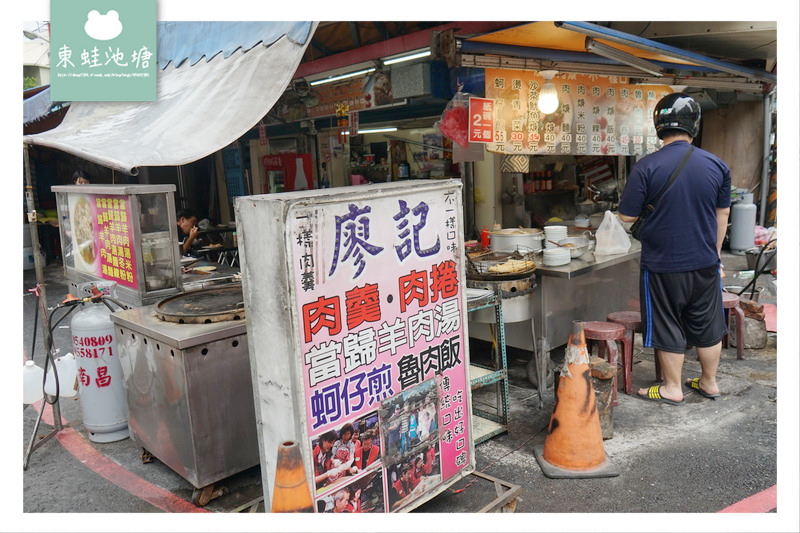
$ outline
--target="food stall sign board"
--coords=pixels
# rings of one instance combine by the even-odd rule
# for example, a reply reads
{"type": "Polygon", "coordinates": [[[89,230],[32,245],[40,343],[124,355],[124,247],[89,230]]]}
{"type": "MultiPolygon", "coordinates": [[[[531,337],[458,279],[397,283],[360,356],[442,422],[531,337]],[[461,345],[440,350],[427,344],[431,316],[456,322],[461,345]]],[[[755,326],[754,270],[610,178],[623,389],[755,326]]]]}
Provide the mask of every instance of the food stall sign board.
{"type": "Polygon", "coordinates": [[[92,194],[69,194],[68,199],[71,227],[70,238],[75,260],[74,268],[88,275],[116,282],[120,285],[138,290],[139,283],[137,272],[130,204],[128,196],[92,194]]]}
{"type": "Polygon", "coordinates": [[[558,93],[559,107],[552,114],[541,113],[537,106],[540,89],[545,79],[533,71],[498,69],[485,69],[486,97],[495,100],[495,139],[487,145],[487,150],[497,153],[539,155],[617,155],[630,156],[651,153],[658,149],[660,142],[653,127],[652,112],[659,99],[673,91],[668,85],[652,85],[644,86],[630,84],[627,77],[560,73],[552,80],[558,93]]]}
{"type": "Polygon", "coordinates": [[[481,98],[469,97],[469,142],[476,142],[490,143],[494,141],[494,100],[485,98],[481,98]]]}
{"type": "Polygon", "coordinates": [[[387,512],[411,510],[474,470],[465,286],[460,181],[445,180],[423,184],[393,183],[241,198],[236,201],[245,301],[248,311],[248,335],[260,433],[265,502],[274,476],[277,445],[288,438],[300,442],[316,511],[387,512]]]}

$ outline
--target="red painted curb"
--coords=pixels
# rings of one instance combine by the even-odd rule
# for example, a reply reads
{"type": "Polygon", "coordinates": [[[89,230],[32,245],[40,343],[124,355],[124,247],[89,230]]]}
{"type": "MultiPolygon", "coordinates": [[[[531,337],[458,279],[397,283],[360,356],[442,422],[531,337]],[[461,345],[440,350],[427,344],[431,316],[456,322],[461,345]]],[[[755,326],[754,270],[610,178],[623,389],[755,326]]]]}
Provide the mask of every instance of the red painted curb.
{"type": "Polygon", "coordinates": [[[162,510],[166,512],[211,512],[194,505],[157,486],[152,484],[120,466],[98,451],[77,431],[69,427],[57,433],[56,438],[66,450],[82,463],[96,473],[120,488],[162,510]]]}
{"type": "Polygon", "coordinates": [[[721,510],[717,513],[765,513],[773,510],[777,508],[777,484],[773,486],[721,510]]]}
{"type": "MultiPolygon", "coordinates": [[[[155,485],[145,480],[114,462],[97,450],[77,431],[70,427],[66,427],[55,435],[56,440],[72,455],[85,466],[110,482],[137,497],[166,512],[177,512],[184,513],[188,512],[205,513],[210,512],[174,495],[170,492],[155,485]]],[[[53,406],[49,410],[46,406],[42,418],[42,422],[54,427],[53,406]]],[[[41,400],[32,405],[37,412],[42,408],[41,400]]],[[[62,418],[62,424],[66,426],[67,421],[62,418]]]]}

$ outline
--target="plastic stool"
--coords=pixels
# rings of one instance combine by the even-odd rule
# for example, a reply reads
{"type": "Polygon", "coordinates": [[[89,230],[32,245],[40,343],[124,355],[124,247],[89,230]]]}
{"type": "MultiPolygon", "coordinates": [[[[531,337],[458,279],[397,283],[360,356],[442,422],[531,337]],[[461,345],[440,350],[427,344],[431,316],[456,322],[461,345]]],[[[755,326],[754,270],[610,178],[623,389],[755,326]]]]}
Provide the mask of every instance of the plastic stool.
{"type": "MultiPolygon", "coordinates": [[[[730,324],[732,319],[736,321],[736,325],[737,359],[741,360],[744,359],[743,353],[744,347],[744,325],[745,327],[744,313],[739,305],[739,296],[726,292],[722,292],[723,307],[726,314],[726,323],[730,331],[730,324]]],[[[723,338],[723,347],[728,348],[728,336],[727,332],[723,338]]]]}
{"type": "MultiPolygon", "coordinates": [[[[628,361],[628,366],[623,366],[623,386],[626,394],[633,395],[632,377],[633,361],[632,355],[635,333],[641,331],[641,314],[637,311],[621,311],[610,313],[607,317],[607,321],[620,324],[625,327],[625,337],[623,340],[623,361],[628,361]]],[[[662,382],[663,380],[660,364],[657,354],[654,355],[656,382],[662,382]]]]}
{"type": "MultiPolygon", "coordinates": [[[[604,351],[608,351],[606,359],[615,369],[617,365],[617,357],[618,351],[616,341],[624,342],[625,336],[625,326],[611,322],[594,321],[582,322],[582,324],[587,343],[587,350],[591,355],[591,348],[596,340],[598,343],[598,356],[604,359],[604,351]]],[[[613,385],[613,405],[618,405],[617,392],[618,382],[615,374],[613,385]]],[[[623,359],[623,367],[628,364],[627,360],[623,359]]],[[[625,357],[625,353],[623,349],[623,358],[625,357]]]]}

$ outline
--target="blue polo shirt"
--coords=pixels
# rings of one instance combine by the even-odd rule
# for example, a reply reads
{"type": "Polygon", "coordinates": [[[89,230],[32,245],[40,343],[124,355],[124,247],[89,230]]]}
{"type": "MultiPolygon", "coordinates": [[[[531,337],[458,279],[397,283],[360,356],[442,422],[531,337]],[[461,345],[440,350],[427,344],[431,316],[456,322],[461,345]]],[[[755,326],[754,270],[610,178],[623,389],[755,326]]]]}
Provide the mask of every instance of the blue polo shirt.
{"type": "MultiPolygon", "coordinates": [[[[716,209],[730,207],[730,195],[731,177],[727,165],[715,155],[695,147],[694,151],[680,175],[655,205],[655,212],[648,218],[641,231],[641,268],[654,272],[683,272],[708,267],[719,262],[716,246],[717,226],[716,209]]],[[[640,160],[631,171],[619,207],[619,212],[624,215],[638,217],[644,206],[654,198],[667,181],[689,147],[689,143],[685,141],[674,141],[640,160]]]]}

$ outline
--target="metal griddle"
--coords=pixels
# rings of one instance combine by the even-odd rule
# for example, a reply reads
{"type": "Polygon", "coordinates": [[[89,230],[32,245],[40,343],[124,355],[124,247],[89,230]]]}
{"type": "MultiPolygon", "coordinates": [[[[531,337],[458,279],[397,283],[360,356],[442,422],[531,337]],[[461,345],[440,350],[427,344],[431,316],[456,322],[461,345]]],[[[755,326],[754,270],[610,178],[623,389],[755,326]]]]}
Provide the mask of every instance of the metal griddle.
{"type": "Polygon", "coordinates": [[[184,324],[206,324],[231,320],[240,320],[245,318],[242,287],[239,283],[222,287],[196,290],[182,293],[165,299],[155,305],[154,310],[157,317],[163,321],[184,324]]]}

